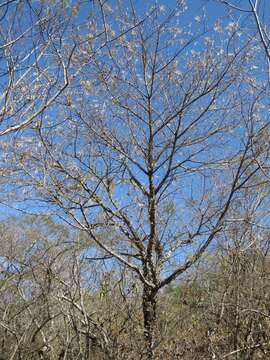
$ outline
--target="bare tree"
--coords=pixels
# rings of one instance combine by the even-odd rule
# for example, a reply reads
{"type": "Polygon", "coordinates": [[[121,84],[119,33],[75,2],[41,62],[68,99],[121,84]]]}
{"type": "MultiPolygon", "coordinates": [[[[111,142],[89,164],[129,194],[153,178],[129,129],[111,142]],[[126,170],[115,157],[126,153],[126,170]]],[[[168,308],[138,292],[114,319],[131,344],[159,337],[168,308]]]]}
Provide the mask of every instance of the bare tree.
{"type": "Polygon", "coordinates": [[[142,17],[138,19],[138,24],[133,24],[131,28],[123,27],[112,36],[108,34],[105,21],[108,6],[106,2],[95,5],[91,0],[88,5],[83,1],[38,1],[15,0],[3,2],[0,6],[0,46],[1,82],[2,92],[0,96],[0,135],[6,135],[28,127],[35,126],[35,122],[48,108],[53,108],[58,98],[73,81],[84,65],[81,61],[74,74],[72,67],[73,54],[79,49],[82,54],[84,46],[88,44],[88,48],[92,53],[88,59],[90,62],[92,55],[123,34],[131,30],[143,21],[142,17]]]}
{"type": "MultiPolygon", "coordinates": [[[[2,171],[10,181],[7,189],[9,204],[15,199],[16,206],[31,204],[34,210],[44,209],[87,235],[89,258],[115,264],[135,275],[141,298],[145,347],[141,356],[147,359],[154,359],[157,345],[157,298],[162,289],[183,274],[199,260],[225,226],[225,220],[239,191],[246,186],[260,167],[254,160],[253,152],[254,142],[264,125],[255,119],[259,109],[253,108],[246,118],[245,113],[252,94],[248,91],[251,87],[246,81],[250,61],[256,55],[249,46],[249,42],[239,40],[235,28],[231,28],[227,35],[219,42],[203,20],[196,25],[182,26],[188,19],[184,2],[178,1],[172,10],[160,4],[145,10],[143,17],[132,1],[128,6],[118,3],[111,9],[108,2],[97,4],[102,17],[89,28],[102,29],[102,39],[89,33],[82,35],[72,34],[75,42],[67,43],[67,53],[62,57],[56,47],[52,64],[59,63],[65,73],[68,64],[72,80],[62,93],[59,89],[51,98],[53,105],[50,109],[42,103],[35,114],[36,125],[16,135],[12,142],[3,140],[1,145],[3,152],[2,171]],[[85,38],[77,47],[77,36],[85,38]]],[[[33,124],[31,118],[22,123],[18,114],[15,125],[4,130],[2,134],[33,124]]],[[[84,316],[84,308],[74,300],[72,304],[84,316]]]]}
{"type": "MultiPolygon", "coordinates": [[[[269,101],[270,60],[270,51],[269,47],[270,39],[270,31],[268,17],[268,11],[267,2],[263,0],[252,0],[236,2],[230,1],[218,0],[219,3],[223,4],[228,11],[228,18],[231,22],[228,24],[234,27],[244,35],[245,41],[251,41],[252,47],[257,54],[250,66],[250,73],[248,81],[252,85],[254,93],[257,93],[256,107],[260,107],[261,111],[259,115],[264,123],[257,135],[256,145],[253,151],[254,159],[260,168],[261,175],[265,181],[269,181],[268,168],[269,148],[266,140],[269,135],[269,120],[264,111],[269,101]],[[261,147],[259,154],[255,149],[259,146],[261,147]]],[[[254,102],[250,101],[250,107],[254,106],[254,102]]]]}

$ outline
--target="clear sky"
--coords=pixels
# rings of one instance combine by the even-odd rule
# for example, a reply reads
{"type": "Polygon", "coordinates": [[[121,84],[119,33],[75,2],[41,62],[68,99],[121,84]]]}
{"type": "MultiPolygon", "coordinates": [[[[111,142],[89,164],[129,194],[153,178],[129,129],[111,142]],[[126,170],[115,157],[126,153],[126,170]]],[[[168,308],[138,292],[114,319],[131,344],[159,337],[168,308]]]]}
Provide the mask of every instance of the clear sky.
{"type": "MultiPolygon", "coordinates": [[[[224,6],[214,1],[200,0],[186,0],[187,10],[185,14],[181,19],[184,23],[180,25],[184,27],[192,22],[192,26],[195,30],[199,26],[200,20],[198,21],[199,18],[204,19],[206,24],[211,29],[214,24],[218,18],[224,18],[224,22],[230,21],[226,16],[227,14],[224,6]]],[[[138,11],[142,13],[152,4],[159,4],[172,9],[175,7],[176,1],[174,0],[160,0],[156,1],[134,0],[134,3],[138,11]]],[[[85,20],[89,13],[89,9],[94,5],[89,2],[85,2],[77,16],[78,23],[85,21],[85,20]]],[[[11,209],[9,210],[4,206],[0,214],[2,218],[14,212],[11,209]]],[[[113,6],[115,0],[114,0],[107,2],[113,6]]],[[[127,7],[130,1],[126,0],[127,7]]]]}

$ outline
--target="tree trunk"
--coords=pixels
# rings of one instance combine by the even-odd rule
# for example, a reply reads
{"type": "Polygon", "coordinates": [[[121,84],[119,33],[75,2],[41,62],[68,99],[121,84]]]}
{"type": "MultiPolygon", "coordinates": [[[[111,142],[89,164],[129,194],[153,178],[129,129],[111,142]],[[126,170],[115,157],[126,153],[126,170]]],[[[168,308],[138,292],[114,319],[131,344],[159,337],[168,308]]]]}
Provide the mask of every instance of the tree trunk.
{"type": "Polygon", "coordinates": [[[145,285],[144,287],[143,294],[143,302],[142,302],[144,321],[144,337],[145,341],[146,359],[149,360],[153,360],[154,358],[154,351],[153,353],[155,337],[156,323],[156,293],[152,289],[145,285]]]}

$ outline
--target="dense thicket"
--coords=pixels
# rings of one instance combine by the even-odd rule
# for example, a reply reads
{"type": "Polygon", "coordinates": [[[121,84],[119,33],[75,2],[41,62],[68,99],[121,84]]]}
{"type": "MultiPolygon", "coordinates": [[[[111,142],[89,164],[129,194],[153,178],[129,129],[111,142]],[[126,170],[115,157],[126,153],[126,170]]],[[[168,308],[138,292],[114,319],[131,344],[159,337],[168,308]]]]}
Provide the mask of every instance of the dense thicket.
{"type": "MultiPolygon", "coordinates": [[[[22,220],[12,218],[6,223],[1,223],[1,237],[5,239],[5,248],[1,250],[1,293],[0,310],[1,322],[0,343],[1,359],[68,359],[140,359],[145,355],[141,306],[140,301],[142,290],[128,274],[113,263],[109,265],[102,264],[98,266],[95,260],[89,259],[85,251],[84,241],[77,242],[78,235],[70,233],[67,228],[53,222],[49,218],[29,217],[22,220]]],[[[162,292],[157,302],[157,313],[158,317],[154,350],[156,359],[267,359],[270,354],[270,315],[269,311],[270,291],[270,260],[263,240],[243,252],[234,244],[225,248],[220,245],[214,252],[205,255],[200,264],[182,279],[162,292]]]]}

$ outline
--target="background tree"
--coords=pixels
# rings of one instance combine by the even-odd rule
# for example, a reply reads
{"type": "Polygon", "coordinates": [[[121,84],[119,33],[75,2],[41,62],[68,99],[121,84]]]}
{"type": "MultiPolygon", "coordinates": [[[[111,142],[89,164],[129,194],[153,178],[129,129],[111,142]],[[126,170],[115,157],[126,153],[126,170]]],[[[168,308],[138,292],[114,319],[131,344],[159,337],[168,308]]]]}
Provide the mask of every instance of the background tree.
{"type": "MultiPolygon", "coordinates": [[[[36,119],[43,116],[44,111],[54,107],[60,96],[70,84],[76,80],[81,68],[77,67],[75,73],[71,68],[72,57],[77,51],[82,53],[86,43],[91,49],[88,59],[89,62],[94,54],[111,42],[122,35],[118,30],[113,36],[108,36],[105,19],[109,7],[106,3],[89,1],[89,3],[79,0],[69,1],[29,1],[11,0],[0,3],[0,60],[1,72],[0,121],[1,125],[0,135],[6,135],[28,127],[35,126],[36,119]]],[[[125,34],[138,24],[134,23],[131,29],[122,26],[121,31],[125,34]]],[[[143,18],[139,18],[138,23],[143,22],[143,18]]],[[[82,63],[76,65],[83,67],[82,63]]]]}

